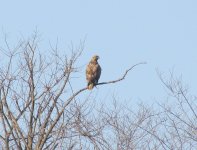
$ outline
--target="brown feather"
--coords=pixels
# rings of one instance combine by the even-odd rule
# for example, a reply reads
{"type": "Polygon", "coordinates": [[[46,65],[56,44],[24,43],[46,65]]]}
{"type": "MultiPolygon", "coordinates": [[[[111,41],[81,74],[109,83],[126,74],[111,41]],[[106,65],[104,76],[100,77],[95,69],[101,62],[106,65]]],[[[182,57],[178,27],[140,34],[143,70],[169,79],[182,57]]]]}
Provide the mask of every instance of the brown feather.
{"type": "Polygon", "coordinates": [[[89,63],[86,68],[86,79],[88,83],[88,89],[91,89],[89,90],[93,89],[93,87],[97,84],[101,74],[101,68],[97,61],[99,57],[98,56],[94,56],[89,63]]]}

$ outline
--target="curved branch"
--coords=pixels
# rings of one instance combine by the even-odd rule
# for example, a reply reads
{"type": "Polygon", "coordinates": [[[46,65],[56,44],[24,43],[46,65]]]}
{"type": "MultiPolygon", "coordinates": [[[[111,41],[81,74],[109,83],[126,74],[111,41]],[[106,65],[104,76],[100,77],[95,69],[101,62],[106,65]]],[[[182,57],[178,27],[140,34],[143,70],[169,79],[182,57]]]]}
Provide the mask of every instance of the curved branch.
{"type": "Polygon", "coordinates": [[[142,62],[138,63],[134,65],[127,70],[125,72],[122,77],[116,80],[106,82],[102,82],[95,85],[98,85],[109,84],[118,82],[124,79],[125,79],[125,78],[129,71],[130,71],[135,67],[142,64],[146,64],[146,62],[142,62]]]}
{"type": "MultiPolygon", "coordinates": [[[[146,64],[146,62],[141,62],[139,63],[138,63],[134,65],[133,66],[126,70],[122,77],[116,80],[109,81],[107,82],[102,82],[95,85],[98,85],[109,84],[118,82],[124,79],[125,79],[125,78],[129,71],[130,71],[135,67],[142,64],[146,64]]],[[[88,89],[88,87],[84,87],[86,88],[83,88],[74,93],[66,102],[64,105],[64,109],[68,104],[69,106],[69,104],[74,98],[75,97],[82,92],[88,89]]]]}

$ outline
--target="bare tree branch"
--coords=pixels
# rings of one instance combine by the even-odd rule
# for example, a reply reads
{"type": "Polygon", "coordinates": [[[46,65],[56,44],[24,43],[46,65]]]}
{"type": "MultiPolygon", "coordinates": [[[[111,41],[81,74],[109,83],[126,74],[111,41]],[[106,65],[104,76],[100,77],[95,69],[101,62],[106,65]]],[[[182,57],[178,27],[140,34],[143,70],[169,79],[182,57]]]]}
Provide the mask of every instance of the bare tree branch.
{"type": "Polygon", "coordinates": [[[124,79],[125,79],[125,78],[129,71],[132,71],[130,70],[135,69],[133,68],[139,65],[146,64],[146,62],[141,62],[139,63],[138,63],[134,65],[125,71],[124,75],[120,78],[116,80],[104,82],[98,83],[97,85],[109,84],[118,82],[124,79]]]}

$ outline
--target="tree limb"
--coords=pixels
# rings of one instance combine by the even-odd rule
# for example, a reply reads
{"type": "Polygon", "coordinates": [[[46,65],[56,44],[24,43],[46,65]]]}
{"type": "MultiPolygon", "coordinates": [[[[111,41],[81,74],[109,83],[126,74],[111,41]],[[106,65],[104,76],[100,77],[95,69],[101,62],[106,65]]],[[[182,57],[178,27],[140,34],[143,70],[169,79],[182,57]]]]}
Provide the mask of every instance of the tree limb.
{"type": "Polygon", "coordinates": [[[124,79],[125,79],[125,78],[129,71],[130,71],[135,67],[142,64],[146,64],[146,62],[142,62],[138,63],[134,65],[125,71],[124,75],[120,78],[116,80],[106,82],[102,82],[95,85],[98,85],[109,84],[118,82],[124,79]]]}

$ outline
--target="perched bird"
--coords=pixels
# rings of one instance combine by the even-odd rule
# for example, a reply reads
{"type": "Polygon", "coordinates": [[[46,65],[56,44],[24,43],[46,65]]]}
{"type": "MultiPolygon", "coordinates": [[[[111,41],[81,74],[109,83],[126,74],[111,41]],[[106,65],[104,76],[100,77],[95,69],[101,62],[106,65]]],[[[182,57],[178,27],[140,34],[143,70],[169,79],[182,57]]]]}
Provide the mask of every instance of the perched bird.
{"type": "Polygon", "coordinates": [[[101,68],[97,61],[98,61],[99,57],[100,56],[94,55],[96,56],[93,56],[91,60],[87,66],[86,69],[86,79],[88,83],[87,88],[90,90],[92,90],[95,85],[97,84],[101,74],[101,68]]]}

